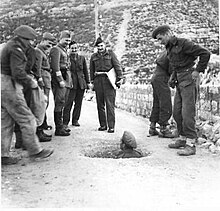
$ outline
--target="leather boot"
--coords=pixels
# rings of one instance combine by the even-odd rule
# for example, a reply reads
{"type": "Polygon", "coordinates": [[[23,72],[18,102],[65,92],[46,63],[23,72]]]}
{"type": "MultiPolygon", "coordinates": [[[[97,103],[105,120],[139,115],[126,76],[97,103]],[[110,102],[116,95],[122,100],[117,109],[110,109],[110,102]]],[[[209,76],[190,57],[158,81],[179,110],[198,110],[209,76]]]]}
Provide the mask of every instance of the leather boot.
{"type": "Polygon", "coordinates": [[[55,131],[55,136],[68,136],[71,134],[65,130],[62,123],[62,112],[54,112],[54,119],[56,128],[55,131]]]}
{"type": "Polygon", "coordinates": [[[174,138],[175,137],[175,133],[174,135],[171,130],[165,125],[164,125],[160,126],[160,128],[159,137],[166,138],[174,138]]]}
{"type": "Polygon", "coordinates": [[[37,128],[37,132],[36,133],[38,137],[40,142],[47,142],[51,141],[52,138],[45,135],[42,129],[37,128]]]}
{"type": "Polygon", "coordinates": [[[149,135],[154,136],[159,135],[159,133],[156,129],[156,123],[155,122],[151,122],[150,125],[149,131],[149,135]]]}

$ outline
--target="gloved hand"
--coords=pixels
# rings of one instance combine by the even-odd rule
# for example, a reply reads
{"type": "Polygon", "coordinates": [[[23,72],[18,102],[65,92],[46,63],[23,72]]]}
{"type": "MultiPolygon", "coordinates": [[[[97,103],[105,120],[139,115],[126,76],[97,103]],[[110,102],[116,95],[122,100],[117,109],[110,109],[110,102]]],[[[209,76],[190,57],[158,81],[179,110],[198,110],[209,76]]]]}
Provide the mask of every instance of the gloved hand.
{"type": "Polygon", "coordinates": [[[60,81],[59,84],[61,88],[64,88],[65,86],[65,82],[64,81],[60,81]]]}

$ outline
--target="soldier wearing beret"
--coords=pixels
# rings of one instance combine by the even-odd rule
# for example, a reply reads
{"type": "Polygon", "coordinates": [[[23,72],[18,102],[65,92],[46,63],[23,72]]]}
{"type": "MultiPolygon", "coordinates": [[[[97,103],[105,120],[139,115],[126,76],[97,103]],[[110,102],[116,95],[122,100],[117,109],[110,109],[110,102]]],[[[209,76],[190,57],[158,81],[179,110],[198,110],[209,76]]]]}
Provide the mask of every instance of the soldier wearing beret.
{"type": "MultiPolygon", "coordinates": [[[[39,86],[44,90],[44,93],[47,97],[47,106],[48,108],[49,100],[49,95],[51,87],[51,77],[49,59],[49,52],[52,46],[55,45],[56,39],[51,33],[47,32],[45,32],[42,37],[42,38],[41,42],[37,45],[35,49],[36,53],[36,69],[38,81],[39,86]]],[[[51,136],[44,133],[42,129],[52,129],[52,127],[47,124],[47,121],[46,112],[45,115],[44,121],[42,125],[38,127],[37,132],[39,139],[43,142],[51,141],[51,136]]]]}
{"type": "Polygon", "coordinates": [[[115,121],[115,103],[116,91],[111,84],[108,79],[106,74],[110,69],[114,68],[116,75],[116,84],[119,88],[120,81],[122,77],[122,69],[118,60],[114,52],[111,50],[106,49],[105,43],[100,36],[96,41],[95,46],[97,47],[98,51],[91,56],[90,63],[90,79],[92,84],[94,84],[94,88],[96,95],[97,107],[98,111],[98,115],[100,126],[98,129],[100,131],[104,131],[108,129],[108,133],[114,133],[115,121]],[[106,105],[106,110],[104,109],[106,105]]]}
{"type": "Polygon", "coordinates": [[[134,149],[138,147],[137,146],[136,140],[134,136],[131,132],[127,131],[124,131],[123,135],[121,139],[120,146],[121,151],[117,154],[117,158],[139,158],[144,156],[142,155],[144,154],[134,149]]]}
{"type": "Polygon", "coordinates": [[[176,87],[176,91],[174,100],[173,117],[177,124],[178,134],[179,132],[179,137],[175,139],[173,143],[169,144],[169,148],[174,148],[176,149],[183,148],[182,150],[178,151],[178,155],[184,156],[188,156],[196,154],[196,149],[195,144],[197,136],[195,125],[196,106],[197,82],[200,73],[203,73],[206,68],[210,58],[210,52],[202,46],[196,44],[189,40],[183,38],[179,38],[173,35],[172,31],[169,26],[163,25],[155,29],[152,34],[153,38],[158,40],[160,43],[166,47],[167,54],[169,61],[169,70],[172,74],[170,80],[173,81],[173,76],[177,82],[176,87]],[[197,65],[196,63],[196,59],[199,59],[197,65]]]}
{"type": "Polygon", "coordinates": [[[32,89],[37,88],[38,84],[25,70],[27,62],[26,52],[30,46],[30,41],[35,39],[37,35],[36,31],[32,28],[26,25],[22,25],[14,30],[15,37],[10,40],[4,47],[2,51],[1,58],[1,157],[2,157],[1,161],[3,165],[14,164],[18,162],[17,158],[10,157],[10,152],[9,154],[12,138],[14,125],[15,121],[20,127],[22,132],[22,137],[23,143],[25,147],[28,151],[30,156],[34,158],[45,158],[49,156],[53,153],[53,150],[48,150],[42,148],[36,135],[36,121],[35,117],[27,105],[26,101],[24,97],[23,89],[27,88],[32,89]]]}
{"type": "Polygon", "coordinates": [[[69,60],[67,50],[67,48],[70,42],[70,32],[67,30],[65,30],[60,33],[59,42],[58,44],[51,49],[50,54],[50,65],[52,72],[52,89],[54,96],[54,100],[55,106],[54,111],[55,133],[56,136],[69,136],[70,134],[70,129],[64,127],[63,122],[63,109],[64,109],[67,90],[68,89],[72,88],[72,81],[71,74],[69,68],[69,60]]]}

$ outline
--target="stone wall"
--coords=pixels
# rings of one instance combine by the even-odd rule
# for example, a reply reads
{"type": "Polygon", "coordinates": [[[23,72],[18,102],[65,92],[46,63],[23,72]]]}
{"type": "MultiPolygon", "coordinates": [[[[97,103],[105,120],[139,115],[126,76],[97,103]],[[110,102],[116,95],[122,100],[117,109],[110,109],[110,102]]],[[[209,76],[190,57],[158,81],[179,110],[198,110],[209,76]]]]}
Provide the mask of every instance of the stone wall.
{"type": "MultiPolygon", "coordinates": [[[[150,84],[148,85],[128,85],[124,84],[119,90],[117,90],[116,102],[116,106],[120,108],[128,111],[145,117],[149,117],[151,111],[153,98],[152,93],[152,88],[150,84]]],[[[200,87],[198,100],[197,107],[197,118],[201,117],[206,120],[211,119],[215,116],[219,116],[220,118],[220,86],[218,87],[213,87],[204,86],[200,87]]],[[[172,90],[172,96],[174,96],[175,90],[172,90]]]]}

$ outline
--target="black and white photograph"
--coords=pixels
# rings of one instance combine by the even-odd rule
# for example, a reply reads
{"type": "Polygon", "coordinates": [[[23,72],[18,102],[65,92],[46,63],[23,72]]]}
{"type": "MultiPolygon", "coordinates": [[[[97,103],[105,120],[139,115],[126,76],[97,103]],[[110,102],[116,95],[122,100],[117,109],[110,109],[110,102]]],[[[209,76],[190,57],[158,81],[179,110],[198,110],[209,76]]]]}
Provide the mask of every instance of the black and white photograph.
{"type": "Polygon", "coordinates": [[[26,210],[30,209],[47,210],[105,211],[187,211],[220,210],[220,66],[219,43],[219,0],[1,0],[0,7],[1,116],[1,210],[26,210]]]}

